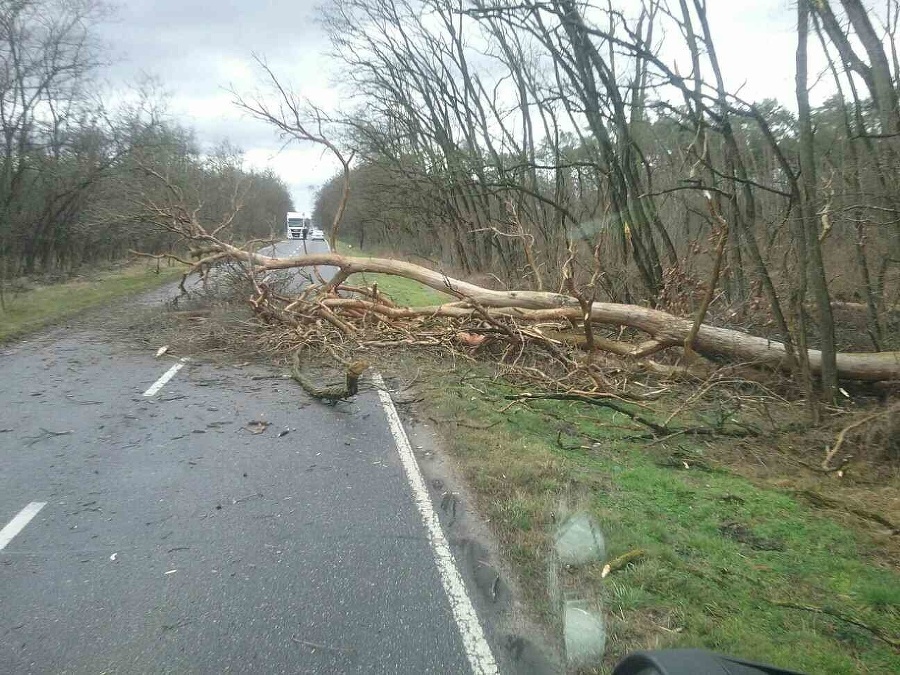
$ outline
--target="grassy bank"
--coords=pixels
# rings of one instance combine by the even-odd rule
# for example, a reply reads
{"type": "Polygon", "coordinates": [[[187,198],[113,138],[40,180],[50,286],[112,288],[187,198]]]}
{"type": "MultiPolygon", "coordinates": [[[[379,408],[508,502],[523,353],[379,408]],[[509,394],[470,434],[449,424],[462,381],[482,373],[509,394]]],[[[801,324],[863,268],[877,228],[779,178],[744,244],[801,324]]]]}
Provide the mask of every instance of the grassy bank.
{"type": "MultiPolygon", "coordinates": [[[[661,398],[632,409],[660,424],[693,395],[709,404],[672,422],[733,430],[759,428],[761,436],[739,440],[683,434],[664,439],[648,437],[647,430],[620,413],[576,402],[538,400],[518,403],[504,397],[517,391],[494,376],[496,368],[458,355],[456,368],[431,354],[370,352],[381,370],[393,370],[419,389],[416,416],[439,430],[447,454],[463,475],[478,507],[501,543],[502,554],[515,572],[526,603],[558,635],[560,620],[559,597],[576,597],[602,607],[609,633],[606,658],[586,673],[606,673],[624,653],[645,648],[702,647],[809,673],[900,673],[900,539],[884,524],[857,515],[883,514],[886,522],[900,522],[900,475],[895,464],[882,463],[882,475],[863,475],[861,447],[844,477],[807,470],[799,461],[816,465],[835,430],[821,430],[822,438],[810,443],[810,429],[798,423],[796,434],[763,430],[790,428],[791,403],[764,405],[770,424],[751,416],[754,387],[737,393],[741,407],[733,407],[722,389],[702,398],[695,389],[667,382],[661,398]],[[606,536],[606,559],[552,574],[551,543],[567,511],[588,512],[606,536]],[[858,491],[854,513],[816,507],[802,495],[809,492],[842,502],[854,490],[858,491]],[[634,562],[602,579],[604,562],[638,549],[643,552],[634,562]]],[[[349,283],[377,285],[399,305],[431,305],[446,301],[448,296],[399,277],[366,274],[353,277],[349,283]]],[[[209,340],[234,339],[239,332],[210,321],[196,325],[181,324],[176,331],[181,339],[192,330],[205,330],[209,340]]],[[[259,334],[247,335],[248,344],[259,354],[259,334]]],[[[198,339],[193,346],[215,344],[198,339]]]]}
{"type": "MultiPolygon", "coordinates": [[[[886,525],[864,520],[875,511],[896,522],[894,507],[900,503],[900,475],[868,485],[868,477],[841,479],[808,471],[782,447],[805,439],[772,434],[741,440],[683,435],[664,440],[647,438],[646,430],[615,411],[575,402],[551,401],[510,402],[503,396],[516,392],[485,366],[468,364],[464,373],[425,355],[402,359],[423,375],[421,413],[437,428],[517,574],[528,604],[547,625],[559,631],[559,597],[580,597],[602,608],[610,635],[604,662],[581,672],[607,672],[622,655],[640,648],[702,647],[809,673],[900,673],[900,548],[886,525]],[[550,574],[553,535],[567,511],[588,512],[606,536],[606,560],[550,574]],[[834,511],[818,509],[802,496],[811,493],[838,499],[857,486],[864,499],[849,510],[864,516],[838,519],[834,511]],[[640,550],[636,561],[602,579],[604,562],[640,550]],[[877,494],[881,502],[867,503],[864,496],[877,494]]],[[[363,284],[378,280],[379,288],[400,304],[423,305],[445,302],[447,297],[408,280],[382,275],[364,275],[363,284]]],[[[692,392],[675,388],[638,412],[662,423],[692,392]]],[[[716,405],[696,421],[708,426],[716,405]]],[[[806,441],[818,456],[823,446],[806,441]]]]}
{"type": "MultiPolygon", "coordinates": [[[[427,306],[440,304],[456,300],[453,296],[439,292],[418,282],[393,275],[372,273],[360,273],[352,275],[348,280],[348,285],[371,285],[377,282],[379,290],[392,299],[396,304],[406,306],[427,306]]],[[[350,256],[375,257],[379,254],[360,251],[339,241],[336,249],[339,254],[350,256]]]]}
{"type": "Polygon", "coordinates": [[[152,289],[179,278],[182,272],[180,267],[163,267],[157,272],[156,264],[143,261],[117,269],[105,271],[62,283],[45,285],[35,284],[23,290],[5,292],[5,309],[0,309],[0,342],[8,341],[62,321],[86,310],[132,294],[152,289]]]}
{"type": "Polygon", "coordinates": [[[589,672],[606,672],[624,653],[641,648],[703,647],[811,673],[900,672],[900,576],[878,537],[837,523],[808,507],[787,490],[759,485],[735,474],[714,460],[714,445],[683,436],[664,442],[640,441],[618,413],[577,403],[546,401],[510,405],[502,396],[512,391],[475,369],[466,374],[434,371],[427,386],[426,415],[437,425],[509,558],[517,570],[530,604],[552,626],[558,615],[548,584],[548,554],[560,514],[573,507],[590,513],[606,536],[608,560],[640,548],[644,553],[638,562],[601,580],[602,561],[560,573],[561,592],[594,601],[604,609],[610,635],[605,662],[589,672]]]}

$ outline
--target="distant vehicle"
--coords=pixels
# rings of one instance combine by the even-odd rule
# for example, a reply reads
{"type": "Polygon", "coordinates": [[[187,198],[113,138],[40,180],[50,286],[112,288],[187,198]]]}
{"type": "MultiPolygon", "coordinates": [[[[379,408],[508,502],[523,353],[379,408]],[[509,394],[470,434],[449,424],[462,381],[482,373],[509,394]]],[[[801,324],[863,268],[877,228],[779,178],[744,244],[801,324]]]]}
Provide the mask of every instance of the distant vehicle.
{"type": "Polygon", "coordinates": [[[287,212],[286,217],[286,235],[287,239],[295,239],[306,240],[310,234],[311,226],[311,219],[307,217],[303,214],[298,212],[287,212]]]}
{"type": "Polygon", "coordinates": [[[310,234],[310,238],[314,240],[325,240],[325,235],[324,231],[318,228],[313,228],[310,234]]]}

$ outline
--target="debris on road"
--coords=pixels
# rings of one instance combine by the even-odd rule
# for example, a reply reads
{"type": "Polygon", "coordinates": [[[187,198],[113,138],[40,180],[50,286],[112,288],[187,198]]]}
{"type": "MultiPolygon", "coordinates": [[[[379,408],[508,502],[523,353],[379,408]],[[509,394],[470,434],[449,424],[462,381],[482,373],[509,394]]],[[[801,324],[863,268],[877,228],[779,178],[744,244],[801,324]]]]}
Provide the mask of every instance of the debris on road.
{"type": "Polygon", "coordinates": [[[258,492],[238,498],[232,498],[232,505],[235,505],[239,503],[247,501],[251,499],[258,498],[262,498],[263,496],[262,492],[258,492]]]}
{"type": "Polygon", "coordinates": [[[248,422],[245,428],[255,435],[263,433],[268,427],[271,423],[267,421],[263,420],[252,420],[248,422]]]}
{"type": "Polygon", "coordinates": [[[169,349],[169,345],[167,345],[160,347],[157,351],[155,357],[158,358],[165,354],[169,349]]]}
{"type": "Polygon", "coordinates": [[[53,431],[40,427],[40,434],[36,436],[27,438],[28,442],[26,445],[30,447],[41,441],[46,440],[50,438],[73,434],[74,430],[60,431],[53,431]]]}

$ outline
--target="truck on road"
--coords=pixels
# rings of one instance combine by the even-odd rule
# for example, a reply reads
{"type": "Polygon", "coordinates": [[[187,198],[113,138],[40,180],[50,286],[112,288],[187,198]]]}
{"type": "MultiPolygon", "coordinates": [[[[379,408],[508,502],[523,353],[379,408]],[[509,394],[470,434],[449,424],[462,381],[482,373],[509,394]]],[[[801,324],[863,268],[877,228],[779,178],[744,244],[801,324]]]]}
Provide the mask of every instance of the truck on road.
{"type": "Polygon", "coordinates": [[[306,240],[310,234],[311,226],[311,219],[304,214],[297,212],[287,212],[286,219],[286,235],[287,239],[297,239],[306,240]]]}

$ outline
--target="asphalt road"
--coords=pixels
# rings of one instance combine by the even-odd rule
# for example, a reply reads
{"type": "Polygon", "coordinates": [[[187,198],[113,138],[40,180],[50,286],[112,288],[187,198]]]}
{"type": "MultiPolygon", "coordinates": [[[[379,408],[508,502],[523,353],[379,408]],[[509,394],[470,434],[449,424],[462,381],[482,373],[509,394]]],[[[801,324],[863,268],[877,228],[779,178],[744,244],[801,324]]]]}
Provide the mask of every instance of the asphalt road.
{"type": "MultiPolygon", "coordinates": [[[[371,388],[352,402],[330,407],[308,399],[290,380],[267,378],[271,372],[138,354],[94,332],[57,329],[0,351],[0,529],[0,600],[0,673],[472,673],[471,635],[462,641],[458,605],[451,606],[434,543],[404,469],[381,400],[371,388]],[[146,395],[167,369],[183,367],[153,395],[146,395]],[[29,522],[21,511],[45,503],[29,522]]],[[[277,244],[277,255],[290,255],[300,241],[277,244]]]]}
{"type": "Polygon", "coordinates": [[[265,247],[259,250],[259,254],[281,258],[308,253],[328,253],[330,249],[327,242],[323,240],[284,240],[272,246],[265,247]]]}
{"type": "MultiPolygon", "coordinates": [[[[271,246],[261,248],[258,252],[263,255],[280,258],[292,257],[306,253],[327,253],[331,249],[325,240],[307,240],[285,240],[271,246]]],[[[311,271],[298,273],[292,269],[288,271],[278,271],[271,273],[270,277],[282,280],[284,290],[293,291],[299,291],[310,278],[311,271]]],[[[325,280],[329,280],[337,271],[337,267],[327,266],[318,266],[318,272],[325,280]]]]}

